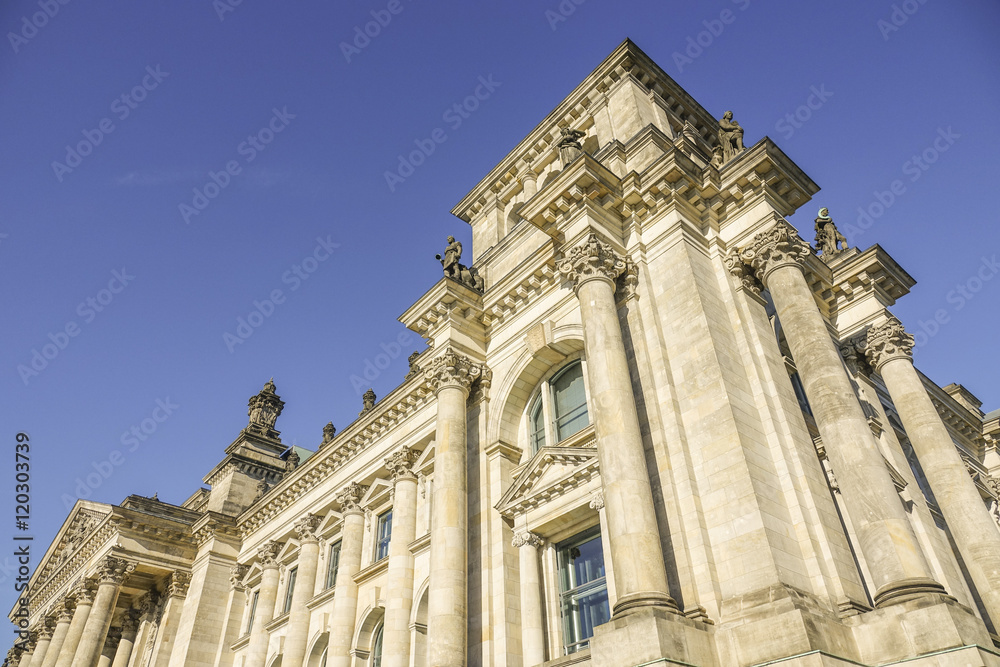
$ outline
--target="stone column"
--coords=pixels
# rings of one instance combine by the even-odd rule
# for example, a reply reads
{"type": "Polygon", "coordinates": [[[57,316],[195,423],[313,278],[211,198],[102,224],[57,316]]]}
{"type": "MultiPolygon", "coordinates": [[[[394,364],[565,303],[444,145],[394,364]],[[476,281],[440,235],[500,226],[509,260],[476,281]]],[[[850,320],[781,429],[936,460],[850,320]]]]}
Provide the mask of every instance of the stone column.
{"type": "Polygon", "coordinates": [[[331,621],[327,663],[328,667],[350,667],[351,661],[350,651],[355,627],[358,593],[354,577],[360,569],[365,520],[363,511],[359,504],[368,487],[352,482],[338,494],[337,499],[341,506],[343,517],[340,560],[335,583],[334,606],[331,621]]]}
{"type": "Polygon", "coordinates": [[[962,458],[912,363],[913,338],[896,318],[892,317],[886,322],[868,330],[865,355],[873,367],[882,377],[914,451],[982,602],[995,625],[1000,623],[1000,533],[966,468],[962,458]]]}
{"type": "Polygon", "coordinates": [[[120,630],[115,628],[111,628],[108,633],[106,638],[99,658],[97,663],[97,667],[111,667],[113,661],[115,657],[121,638],[120,630]]]}
{"type": "Polygon", "coordinates": [[[231,568],[230,581],[230,591],[227,607],[227,615],[221,635],[221,641],[216,651],[213,667],[229,667],[233,666],[235,655],[229,648],[240,636],[243,609],[248,602],[246,594],[246,586],[242,581],[250,567],[244,564],[236,564],[231,568]]]}
{"type": "Polygon", "coordinates": [[[874,604],[880,607],[927,594],[945,592],[942,586],[932,578],[884,459],[877,446],[858,398],[804,273],[804,261],[813,251],[787,222],[780,221],[774,228],[758,234],[740,254],[742,261],[750,264],[759,279],[769,290],[844,500],[857,534],[859,545],[874,582],[874,604]]]}
{"type": "Polygon", "coordinates": [[[314,593],[319,557],[319,542],[316,532],[322,520],[321,516],[309,513],[295,523],[295,530],[300,543],[300,548],[297,568],[298,572],[294,588],[284,648],[283,665],[286,661],[290,665],[302,665],[305,661],[310,620],[310,611],[306,605],[314,593]]]}
{"type": "Polygon", "coordinates": [[[72,600],[67,597],[62,604],[58,606],[56,614],[56,623],[48,650],[40,667],[55,667],[70,626],[74,614],[74,610],[72,600]]]}
{"type": "Polygon", "coordinates": [[[93,605],[96,592],[96,588],[93,582],[89,580],[84,580],[76,584],[71,594],[76,602],[76,608],[54,667],[71,667],[93,605]]]}
{"type": "Polygon", "coordinates": [[[266,626],[273,620],[279,584],[279,565],[277,557],[284,544],[273,540],[264,544],[258,551],[258,557],[262,572],[261,583],[244,667],[264,667],[267,656],[269,636],[266,626]]]}
{"type": "Polygon", "coordinates": [[[92,667],[98,659],[109,629],[120,586],[124,580],[135,568],[135,564],[119,557],[108,555],[101,561],[98,573],[98,586],[91,612],[85,626],[71,667],[92,667]]]}
{"type": "Polygon", "coordinates": [[[655,607],[676,613],[677,605],[669,595],[664,562],[632,385],[615,299],[615,279],[627,269],[626,261],[615,253],[612,247],[592,233],[585,242],[570,251],[558,269],[573,282],[581,311],[590,395],[589,403],[593,414],[608,525],[608,539],[619,596],[612,610],[614,619],[645,607],[655,607]]]}
{"type": "Polygon", "coordinates": [[[515,533],[512,542],[513,546],[519,549],[522,645],[523,667],[534,667],[545,661],[545,648],[542,607],[542,585],[538,553],[544,542],[539,536],[527,531],[515,533]]]}
{"type": "Polygon", "coordinates": [[[55,623],[48,618],[44,618],[41,626],[40,626],[35,650],[29,667],[41,667],[51,644],[55,627],[55,623]]]}
{"type": "Polygon", "coordinates": [[[29,634],[29,640],[25,643],[25,648],[17,663],[17,667],[30,667],[37,645],[38,635],[37,631],[31,631],[29,634]]]}
{"type": "Polygon", "coordinates": [[[467,609],[468,498],[467,481],[467,415],[466,404],[472,382],[482,374],[482,367],[449,348],[434,361],[425,376],[431,383],[437,398],[436,444],[431,514],[430,575],[428,594],[428,626],[429,664],[435,667],[460,667],[466,665],[467,628],[468,624],[467,609]]]}
{"type": "Polygon", "coordinates": [[[128,610],[123,616],[121,622],[121,634],[111,667],[127,667],[133,651],[138,629],[138,620],[136,615],[132,610],[128,610]]]}
{"type": "Polygon", "coordinates": [[[410,637],[410,617],[413,601],[414,573],[414,558],[408,546],[416,538],[417,478],[411,469],[420,452],[405,447],[385,460],[386,467],[392,475],[393,483],[392,531],[390,540],[383,641],[382,666],[387,667],[409,667],[410,637]]]}

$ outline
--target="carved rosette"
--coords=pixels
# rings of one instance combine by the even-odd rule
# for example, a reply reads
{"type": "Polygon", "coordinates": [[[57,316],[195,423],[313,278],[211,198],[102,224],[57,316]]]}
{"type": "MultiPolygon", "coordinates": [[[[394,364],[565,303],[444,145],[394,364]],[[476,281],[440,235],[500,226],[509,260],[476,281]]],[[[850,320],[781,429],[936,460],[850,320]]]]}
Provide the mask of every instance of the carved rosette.
{"type": "Polygon", "coordinates": [[[261,568],[274,567],[278,567],[277,559],[283,545],[280,541],[271,540],[262,545],[258,550],[258,557],[261,568]]]}
{"type": "Polygon", "coordinates": [[[336,499],[341,505],[343,513],[363,513],[364,510],[360,507],[360,501],[369,488],[368,486],[352,482],[338,493],[336,499]]]}
{"type": "Polygon", "coordinates": [[[97,576],[100,584],[111,584],[117,586],[122,584],[125,580],[136,568],[136,563],[115,556],[109,555],[102,560],[99,567],[97,576]]]}
{"type": "Polygon", "coordinates": [[[740,257],[745,264],[749,264],[758,280],[766,286],[766,278],[769,273],[784,266],[793,266],[802,267],[806,258],[812,255],[813,251],[809,244],[802,240],[795,229],[788,223],[782,220],[769,230],[756,234],[748,245],[740,251],[740,257]]]}
{"type": "Polygon", "coordinates": [[[724,262],[728,270],[736,279],[745,291],[749,292],[760,298],[763,286],[754,273],[743,260],[739,251],[733,248],[724,258],[724,262]]]}
{"type": "Polygon", "coordinates": [[[512,539],[512,546],[519,548],[523,546],[530,546],[536,548],[541,548],[544,544],[544,540],[537,535],[528,531],[520,531],[515,533],[512,539]]]}
{"type": "Polygon", "coordinates": [[[85,579],[77,582],[69,594],[75,601],[77,605],[89,606],[93,604],[96,593],[96,587],[91,579],[85,579]]]}
{"type": "Polygon", "coordinates": [[[318,542],[317,530],[323,520],[318,514],[308,513],[297,521],[294,526],[298,538],[300,543],[311,542],[318,542]]]}
{"type": "Polygon", "coordinates": [[[582,284],[590,280],[597,279],[608,281],[613,285],[617,279],[627,268],[626,260],[615,252],[611,245],[602,241],[596,234],[591,233],[587,240],[569,251],[565,259],[558,264],[558,271],[568,277],[576,290],[582,284]]]}
{"type": "Polygon", "coordinates": [[[871,327],[868,331],[865,350],[866,357],[871,365],[877,372],[886,363],[892,360],[900,358],[912,359],[914,340],[913,336],[907,333],[899,320],[891,316],[887,321],[880,325],[871,327]]]}
{"type": "Polygon", "coordinates": [[[484,366],[475,363],[467,357],[458,353],[449,347],[443,354],[432,361],[431,366],[425,373],[425,378],[435,393],[446,387],[456,387],[461,389],[468,395],[473,382],[483,374],[484,366]]]}
{"type": "Polygon", "coordinates": [[[387,469],[391,474],[394,484],[399,481],[408,479],[412,480],[416,480],[416,475],[412,469],[415,462],[421,453],[408,447],[403,447],[400,451],[396,452],[384,460],[387,469]]]}
{"type": "Polygon", "coordinates": [[[243,583],[243,579],[249,569],[247,565],[238,563],[231,568],[230,580],[232,588],[236,590],[245,590],[245,586],[243,583]]]}
{"type": "Polygon", "coordinates": [[[186,597],[192,576],[190,573],[182,571],[176,570],[171,573],[167,588],[167,593],[168,597],[175,597],[182,598],[186,597]]]}

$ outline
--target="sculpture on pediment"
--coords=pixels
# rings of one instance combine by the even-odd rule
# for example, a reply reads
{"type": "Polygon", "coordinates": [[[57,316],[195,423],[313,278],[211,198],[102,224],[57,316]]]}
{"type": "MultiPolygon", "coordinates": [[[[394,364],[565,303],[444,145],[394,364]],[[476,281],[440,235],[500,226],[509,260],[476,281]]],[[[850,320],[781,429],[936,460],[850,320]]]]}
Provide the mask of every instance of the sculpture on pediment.
{"type": "Polygon", "coordinates": [[[583,152],[583,148],[580,139],[587,135],[583,131],[567,128],[560,128],[560,134],[561,138],[557,145],[559,152],[560,160],[564,166],[568,165],[574,160],[583,152]]]}
{"type": "Polygon", "coordinates": [[[327,444],[333,440],[336,434],[336,428],[331,421],[323,427],[323,440],[321,446],[327,444]]]}
{"type": "Polygon", "coordinates": [[[359,413],[359,417],[365,415],[373,409],[378,398],[371,387],[362,395],[363,403],[363,410],[359,413]]]}
{"type": "Polygon", "coordinates": [[[485,285],[476,268],[468,267],[460,263],[462,251],[462,245],[452,236],[447,237],[448,244],[443,255],[435,255],[435,258],[441,262],[444,276],[457,281],[478,292],[483,292],[485,285]]]}
{"type": "Polygon", "coordinates": [[[257,492],[255,497],[254,502],[261,499],[265,495],[266,495],[270,488],[265,478],[261,478],[258,482],[256,488],[257,492]]]}
{"type": "Polygon", "coordinates": [[[727,163],[745,150],[743,139],[744,130],[733,118],[733,111],[726,111],[723,117],[719,122],[718,140],[722,147],[723,155],[723,164],[727,163]]]}
{"type": "Polygon", "coordinates": [[[284,403],[275,392],[276,388],[272,377],[264,386],[261,392],[251,398],[248,404],[248,411],[249,421],[246,431],[273,439],[280,440],[278,431],[274,428],[277,418],[282,412],[284,403]]]}
{"type": "Polygon", "coordinates": [[[286,470],[291,471],[297,468],[300,463],[301,459],[300,455],[292,448],[289,453],[286,459],[286,470]]]}
{"type": "Polygon", "coordinates": [[[421,353],[418,351],[414,351],[408,358],[409,369],[403,380],[407,380],[419,374],[421,370],[419,365],[415,364],[421,353]]]}
{"type": "Polygon", "coordinates": [[[829,213],[828,208],[824,207],[819,210],[815,223],[815,230],[816,236],[815,241],[816,249],[821,252],[821,259],[830,258],[848,249],[847,240],[839,231],[829,213]]]}

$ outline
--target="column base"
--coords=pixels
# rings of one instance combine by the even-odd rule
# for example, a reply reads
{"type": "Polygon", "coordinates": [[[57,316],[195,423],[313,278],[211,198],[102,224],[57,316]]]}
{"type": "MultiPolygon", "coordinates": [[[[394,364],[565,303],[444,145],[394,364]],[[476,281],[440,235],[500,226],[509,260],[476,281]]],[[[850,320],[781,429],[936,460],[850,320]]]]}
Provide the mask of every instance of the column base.
{"type": "Polygon", "coordinates": [[[625,617],[617,617],[607,623],[597,627],[590,643],[591,653],[591,666],[596,667],[633,667],[650,663],[665,658],[696,667],[715,667],[717,663],[713,646],[712,626],[691,620],[666,609],[648,606],[635,609],[625,617]]]}
{"type": "Polygon", "coordinates": [[[882,608],[926,596],[948,596],[943,586],[934,580],[926,578],[909,578],[886,584],[875,593],[873,601],[876,608],[882,608]]]}
{"type": "Polygon", "coordinates": [[[659,592],[650,591],[631,594],[618,598],[612,609],[612,619],[619,619],[642,609],[653,608],[660,609],[667,613],[680,614],[680,610],[677,604],[668,594],[659,592]]]}

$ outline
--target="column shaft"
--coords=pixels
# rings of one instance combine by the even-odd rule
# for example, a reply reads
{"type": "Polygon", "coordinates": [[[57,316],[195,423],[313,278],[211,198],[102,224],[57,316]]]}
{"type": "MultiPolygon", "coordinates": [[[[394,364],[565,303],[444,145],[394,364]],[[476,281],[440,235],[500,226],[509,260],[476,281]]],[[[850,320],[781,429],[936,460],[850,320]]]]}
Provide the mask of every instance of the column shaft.
{"type": "Polygon", "coordinates": [[[41,667],[55,667],[71,623],[67,615],[61,614],[54,631],[53,635],[43,662],[41,663],[41,667]]]}
{"type": "Polygon", "coordinates": [[[383,667],[409,667],[410,633],[409,625],[413,599],[414,573],[414,558],[408,547],[416,536],[417,479],[409,471],[395,475],[392,526],[389,553],[383,644],[383,667]]]}
{"type": "Polygon", "coordinates": [[[364,528],[364,513],[356,504],[363,494],[363,490],[359,490],[352,498],[353,502],[344,509],[343,527],[340,559],[335,583],[334,606],[330,627],[327,667],[350,667],[351,662],[350,650],[354,632],[357,609],[358,592],[354,577],[360,569],[364,528]]]}
{"type": "Polygon", "coordinates": [[[29,667],[41,667],[44,662],[45,657],[51,644],[51,637],[43,639],[39,639],[29,667]]]}
{"type": "Polygon", "coordinates": [[[113,582],[102,582],[98,587],[93,606],[88,617],[72,662],[72,667],[93,667],[99,657],[110,626],[112,613],[118,596],[118,584],[113,582]]]}
{"type": "Polygon", "coordinates": [[[245,667],[264,667],[267,656],[269,636],[266,626],[273,620],[279,581],[278,563],[272,559],[266,561],[263,566],[260,589],[254,614],[253,625],[249,642],[245,667]]]}
{"type": "Polygon", "coordinates": [[[55,667],[71,667],[92,607],[92,600],[78,598],[77,606],[61,647],[55,667]]]}
{"type": "Polygon", "coordinates": [[[112,667],[128,667],[129,661],[133,652],[137,633],[137,628],[133,627],[123,631],[121,640],[116,651],[112,667]]]}
{"type": "Polygon", "coordinates": [[[545,649],[542,606],[541,580],[538,548],[543,544],[537,536],[528,533],[514,535],[514,545],[518,547],[519,554],[522,649],[524,667],[534,667],[545,661],[545,649]]]}
{"type": "Polygon", "coordinates": [[[297,575],[289,616],[288,629],[285,641],[283,664],[287,663],[297,667],[304,664],[307,649],[310,614],[307,603],[313,596],[319,561],[319,544],[315,532],[321,520],[319,516],[310,514],[296,523],[300,544],[297,575]]]}

